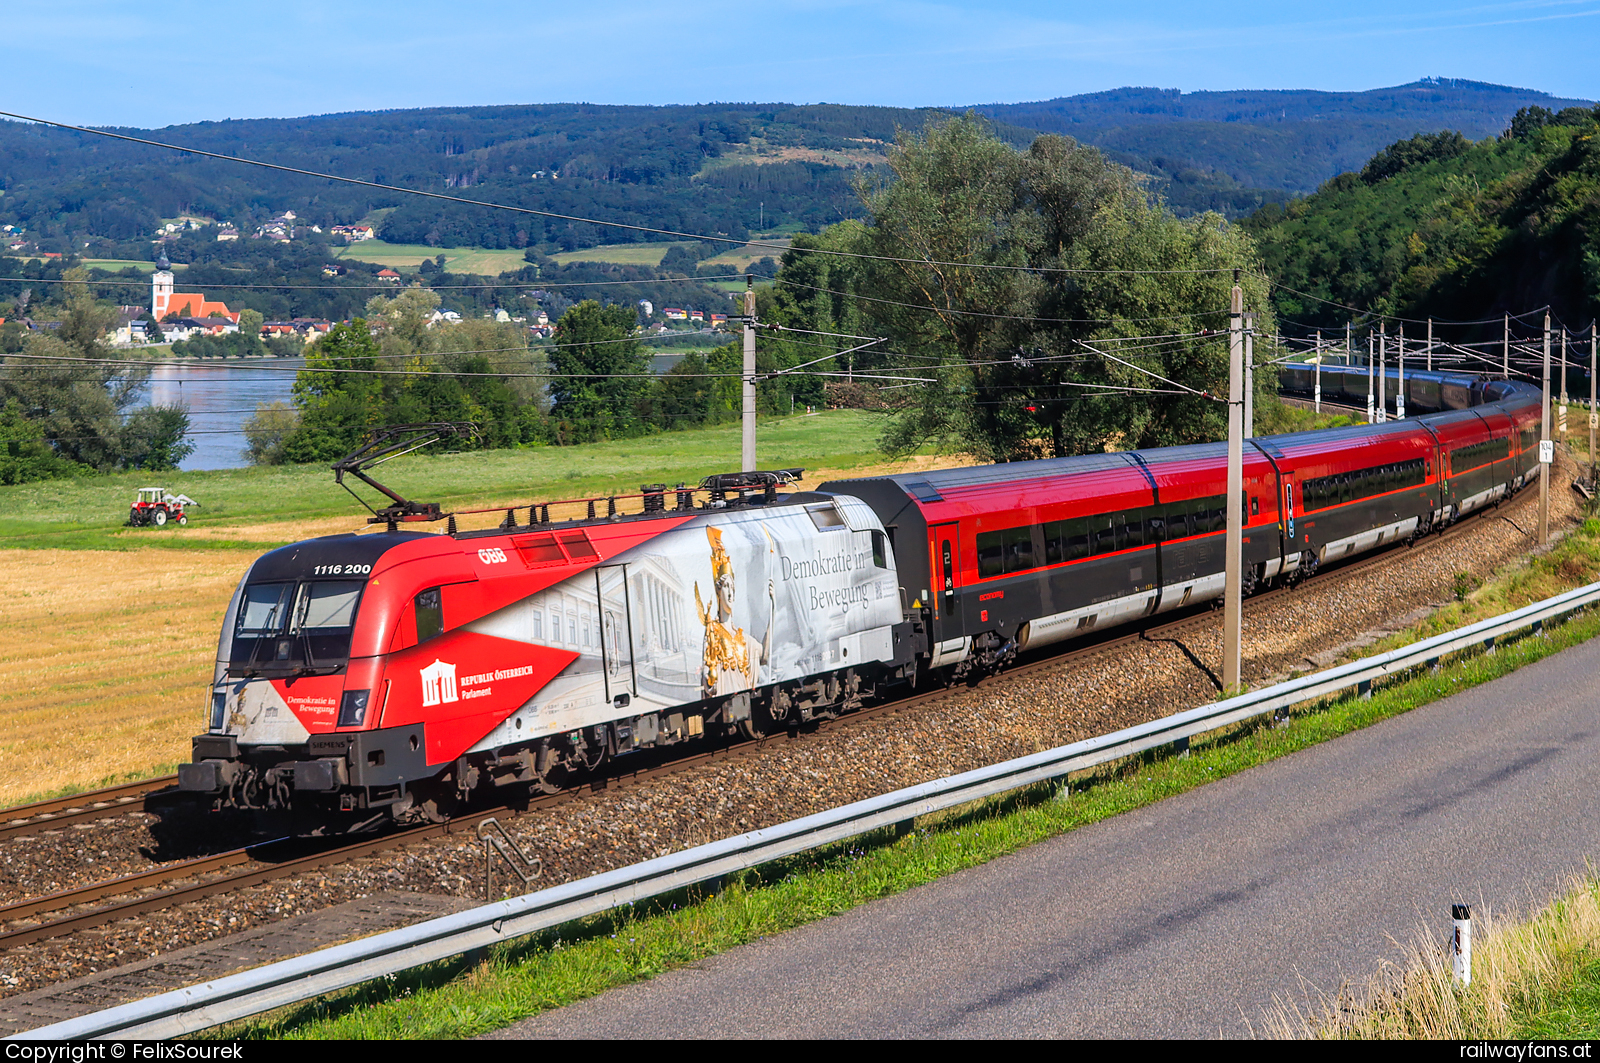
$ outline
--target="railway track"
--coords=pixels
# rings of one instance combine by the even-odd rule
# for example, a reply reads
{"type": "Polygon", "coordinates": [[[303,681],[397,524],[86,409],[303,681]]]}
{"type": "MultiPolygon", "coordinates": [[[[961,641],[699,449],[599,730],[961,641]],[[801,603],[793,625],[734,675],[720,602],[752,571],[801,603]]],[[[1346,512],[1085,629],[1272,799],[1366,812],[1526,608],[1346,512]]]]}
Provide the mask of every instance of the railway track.
{"type": "Polygon", "coordinates": [[[145,797],[176,784],[177,775],[168,775],[121,785],[13,807],[0,810],[0,840],[62,827],[77,823],[145,810],[145,797]]]}
{"type": "MultiPolygon", "coordinates": [[[[524,814],[586,799],[597,792],[640,784],[719,760],[743,756],[811,734],[860,725],[886,715],[902,713],[961,695],[970,689],[1007,683],[1035,673],[1102,655],[1137,641],[1177,638],[1216,622],[1216,610],[1202,604],[1179,614],[1147,619],[1129,630],[1109,633],[1063,651],[1044,652],[975,683],[926,690],[772,736],[744,740],[631,770],[617,770],[558,794],[533,797],[524,805],[475,811],[450,820],[337,844],[283,839],[251,845],[0,907],[0,951],[354,860],[421,840],[472,830],[487,817],[524,814]]],[[[170,776],[2,811],[0,821],[15,834],[141,808],[143,797],[167,786],[176,778],[170,776]]],[[[1407,547],[1400,544],[1374,555],[1331,566],[1305,581],[1260,592],[1243,603],[1248,613],[1284,596],[1327,586],[1453,540],[1488,520],[1500,520],[1505,514],[1491,507],[1407,547]]],[[[1526,508],[1527,494],[1507,504],[1513,511],[1526,508]]]]}

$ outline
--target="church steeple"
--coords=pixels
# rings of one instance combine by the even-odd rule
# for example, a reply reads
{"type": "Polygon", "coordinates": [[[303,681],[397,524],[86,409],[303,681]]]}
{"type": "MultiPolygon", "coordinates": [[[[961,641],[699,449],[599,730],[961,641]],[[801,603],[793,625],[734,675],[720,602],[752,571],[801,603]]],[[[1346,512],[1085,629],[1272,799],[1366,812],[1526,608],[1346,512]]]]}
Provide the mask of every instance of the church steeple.
{"type": "Polygon", "coordinates": [[[163,250],[156,263],[157,271],[152,275],[151,314],[156,321],[161,321],[168,312],[174,290],[174,276],[170,269],[170,264],[163,250]]]}

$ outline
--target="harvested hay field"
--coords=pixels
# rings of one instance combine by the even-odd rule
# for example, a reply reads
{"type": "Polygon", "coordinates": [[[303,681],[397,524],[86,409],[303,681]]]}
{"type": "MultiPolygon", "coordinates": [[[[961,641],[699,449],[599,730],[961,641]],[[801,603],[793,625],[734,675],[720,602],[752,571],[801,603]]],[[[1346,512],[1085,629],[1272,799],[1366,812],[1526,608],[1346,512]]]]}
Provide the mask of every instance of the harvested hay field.
{"type": "Polygon", "coordinates": [[[123,551],[0,550],[0,580],[13,589],[0,603],[0,629],[7,633],[0,651],[0,685],[9,695],[0,706],[0,805],[12,805],[36,795],[89,788],[112,777],[151,775],[189,758],[189,738],[204,729],[206,695],[220,618],[252,552],[145,550],[123,551]]]}
{"type": "MultiPolygon", "coordinates": [[[[109,780],[154,775],[190,758],[189,738],[205,728],[206,691],[221,618],[239,577],[259,554],[279,544],[323,535],[374,530],[353,507],[349,515],[251,523],[197,521],[181,531],[186,538],[249,543],[248,548],[178,549],[173,548],[0,550],[0,579],[16,590],[1,602],[0,684],[10,695],[0,707],[0,805],[12,805],[36,796],[91,788],[109,780]]],[[[806,487],[832,478],[914,471],[963,463],[960,458],[916,456],[902,461],[808,471],[806,487]]],[[[505,513],[499,510],[460,517],[461,530],[495,527],[505,513]]],[[[460,504],[462,509],[529,502],[538,495],[509,499],[488,496],[460,504]]],[[[122,547],[149,531],[116,531],[106,538],[122,547]]],[[[582,506],[556,507],[556,519],[582,516],[582,506]]],[[[557,483],[546,497],[571,497],[557,483]]],[[[414,530],[443,531],[443,524],[410,526],[414,530]]]]}

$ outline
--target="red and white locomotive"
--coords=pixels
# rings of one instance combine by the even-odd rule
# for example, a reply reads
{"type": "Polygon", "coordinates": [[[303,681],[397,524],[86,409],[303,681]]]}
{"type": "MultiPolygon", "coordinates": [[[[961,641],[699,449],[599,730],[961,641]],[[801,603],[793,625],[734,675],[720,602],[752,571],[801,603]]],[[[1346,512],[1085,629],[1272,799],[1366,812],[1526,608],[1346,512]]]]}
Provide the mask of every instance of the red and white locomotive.
{"type": "MultiPolygon", "coordinates": [[[[1002,668],[1021,651],[1222,595],[1226,446],[1209,444],[830,482],[814,492],[780,491],[800,470],[710,477],[699,489],[646,487],[642,512],[555,522],[538,506],[490,531],[400,531],[405,520],[439,518],[438,508],[401,501],[375,516],[388,530],[313,539],[266,553],[244,575],[224,618],[211,691],[210,725],[180,772],[180,789],[216,808],[302,811],[319,831],[446,817],[456,805],[502,786],[548,793],[630,752],[739,731],[753,734],[847,711],[896,682],[1002,668]]],[[[1245,455],[1245,590],[1395,541],[1413,538],[1516,491],[1538,473],[1539,391],[1527,385],[1417,372],[1405,380],[1411,407],[1445,412],[1380,425],[1252,439],[1245,455]]]]}

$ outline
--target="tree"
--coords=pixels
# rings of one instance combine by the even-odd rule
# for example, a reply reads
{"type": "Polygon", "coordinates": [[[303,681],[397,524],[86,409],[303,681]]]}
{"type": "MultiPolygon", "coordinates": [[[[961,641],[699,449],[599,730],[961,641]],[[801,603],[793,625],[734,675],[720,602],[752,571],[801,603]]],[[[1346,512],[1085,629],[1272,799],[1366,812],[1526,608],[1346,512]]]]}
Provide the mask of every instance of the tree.
{"type": "Polygon", "coordinates": [[[354,450],[370,428],[383,424],[380,377],[371,372],[378,368],[378,347],[364,319],[357,318],[349,324],[334,325],[330,332],[307,349],[305,369],[297,374],[292,393],[301,415],[301,424],[283,443],[284,458],[293,462],[333,461],[354,450]]]}
{"type": "Polygon", "coordinates": [[[0,484],[11,485],[51,479],[61,479],[93,473],[91,468],[58,457],[46,442],[40,426],[25,417],[18,401],[12,398],[0,411],[0,484]]]}
{"type": "Polygon", "coordinates": [[[195,450],[195,444],[186,439],[189,429],[188,411],[180,405],[153,405],[139,408],[127,417],[122,430],[122,462],[127,468],[154,471],[174,470],[195,450]]]}
{"type": "Polygon", "coordinates": [[[300,425],[300,418],[297,410],[286,402],[259,403],[255,412],[241,427],[248,444],[243,456],[253,465],[275,465],[285,463],[285,443],[300,425]]]}
{"type": "Polygon", "coordinates": [[[635,433],[643,427],[637,409],[649,378],[649,360],[638,343],[631,340],[637,316],[630,306],[586,300],[568,308],[557,322],[554,347],[550,349],[552,418],[564,426],[559,439],[564,442],[588,441],[635,433]]]}
{"type": "MultiPolygon", "coordinates": [[[[864,190],[874,223],[860,234],[859,248],[877,256],[861,265],[855,291],[874,328],[890,336],[904,374],[933,379],[916,390],[913,407],[894,416],[882,441],[894,453],[929,443],[999,462],[1136,445],[1166,445],[1215,439],[1225,423],[1223,406],[1184,388],[1216,393],[1226,385],[1225,349],[1218,338],[1198,335],[1201,327],[1223,324],[1233,267],[1248,271],[1252,305],[1260,307],[1264,289],[1248,238],[1214,214],[1183,222],[1152,203],[1132,172],[1068,138],[1045,135],[1020,154],[992,136],[981,121],[968,117],[934,122],[918,137],[901,136],[889,159],[895,182],[864,190]],[[1125,348],[1118,338],[1155,333],[1165,336],[1161,343],[1125,348]]],[[[779,287],[792,275],[787,259],[779,287]]]]}
{"type": "Polygon", "coordinates": [[[240,312],[239,327],[240,333],[247,336],[258,337],[264,321],[264,315],[259,311],[247,308],[240,312]]]}

